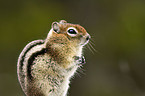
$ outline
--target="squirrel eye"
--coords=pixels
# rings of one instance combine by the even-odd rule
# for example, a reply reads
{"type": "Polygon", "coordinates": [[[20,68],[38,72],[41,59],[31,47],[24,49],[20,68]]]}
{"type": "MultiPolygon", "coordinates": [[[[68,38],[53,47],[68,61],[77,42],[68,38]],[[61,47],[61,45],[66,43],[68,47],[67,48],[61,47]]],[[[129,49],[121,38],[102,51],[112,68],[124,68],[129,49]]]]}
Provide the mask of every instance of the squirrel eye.
{"type": "Polygon", "coordinates": [[[71,34],[77,34],[75,30],[74,29],[70,29],[67,31],[71,34]]]}
{"type": "Polygon", "coordinates": [[[72,27],[69,27],[67,30],[67,34],[71,36],[72,37],[76,36],[78,32],[76,28],[72,27]]]}

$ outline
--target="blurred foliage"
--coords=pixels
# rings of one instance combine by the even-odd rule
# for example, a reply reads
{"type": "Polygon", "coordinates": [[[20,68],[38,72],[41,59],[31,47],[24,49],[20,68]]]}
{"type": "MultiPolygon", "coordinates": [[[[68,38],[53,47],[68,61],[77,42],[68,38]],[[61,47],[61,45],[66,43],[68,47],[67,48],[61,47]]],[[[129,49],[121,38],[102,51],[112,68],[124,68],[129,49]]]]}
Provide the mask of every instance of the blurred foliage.
{"type": "Polygon", "coordinates": [[[80,24],[85,27],[92,37],[91,43],[97,51],[96,53],[91,46],[86,46],[84,53],[87,63],[83,68],[83,69],[78,71],[79,74],[76,74],[76,77],[72,81],[71,87],[69,91],[69,96],[145,96],[145,75],[144,77],[145,69],[145,5],[145,0],[1,0],[0,3],[0,61],[0,96],[23,96],[23,93],[21,89],[17,80],[16,67],[17,59],[21,51],[25,45],[29,42],[33,40],[40,39],[45,39],[53,21],[58,21],[64,19],[69,22],[76,23],[80,24]]]}

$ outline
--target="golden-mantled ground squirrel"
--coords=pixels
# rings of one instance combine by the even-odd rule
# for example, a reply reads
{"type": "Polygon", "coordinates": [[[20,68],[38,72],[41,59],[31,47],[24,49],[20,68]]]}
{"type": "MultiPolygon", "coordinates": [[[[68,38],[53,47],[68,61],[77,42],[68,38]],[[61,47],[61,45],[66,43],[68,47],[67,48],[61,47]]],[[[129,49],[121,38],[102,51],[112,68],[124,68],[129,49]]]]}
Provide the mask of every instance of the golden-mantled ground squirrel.
{"type": "Polygon", "coordinates": [[[18,59],[17,70],[18,78],[21,86],[24,92],[27,96],[66,96],[69,87],[70,79],[74,74],[79,66],[80,66],[85,63],[85,59],[82,55],[82,50],[83,46],[87,44],[90,38],[90,36],[83,27],[77,24],[74,24],[68,23],[64,20],[59,21],[61,22],[54,22],[52,23],[52,27],[46,39],[44,40],[36,40],[31,42],[27,45],[26,46],[21,53],[18,59]]]}

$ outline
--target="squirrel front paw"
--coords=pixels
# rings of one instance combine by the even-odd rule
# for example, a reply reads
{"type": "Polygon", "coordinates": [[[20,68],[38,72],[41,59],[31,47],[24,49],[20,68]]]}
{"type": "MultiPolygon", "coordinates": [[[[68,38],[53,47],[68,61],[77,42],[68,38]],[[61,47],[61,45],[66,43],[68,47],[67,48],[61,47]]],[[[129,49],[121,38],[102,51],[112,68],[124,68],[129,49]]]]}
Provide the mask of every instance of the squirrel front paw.
{"type": "Polygon", "coordinates": [[[78,57],[80,56],[74,56],[74,57],[76,64],[79,64],[77,65],[81,64],[82,65],[86,63],[85,60],[84,56],[78,57]]]}

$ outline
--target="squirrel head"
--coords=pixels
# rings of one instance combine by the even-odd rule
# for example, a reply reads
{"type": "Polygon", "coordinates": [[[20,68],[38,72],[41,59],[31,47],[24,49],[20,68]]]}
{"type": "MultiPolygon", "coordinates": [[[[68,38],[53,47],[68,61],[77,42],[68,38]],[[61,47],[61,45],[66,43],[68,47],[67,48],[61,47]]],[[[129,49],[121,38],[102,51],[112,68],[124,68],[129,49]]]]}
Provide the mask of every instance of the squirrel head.
{"type": "Polygon", "coordinates": [[[58,40],[63,41],[63,38],[66,43],[66,39],[71,43],[76,45],[77,46],[83,46],[87,44],[90,38],[90,36],[85,29],[81,26],[77,24],[66,23],[68,22],[64,20],[59,21],[61,22],[54,22],[52,23],[52,27],[48,35],[48,38],[51,37],[49,38],[53,37],[54,39],[54,35],[57,39],[58,42],[58,40]]]}

